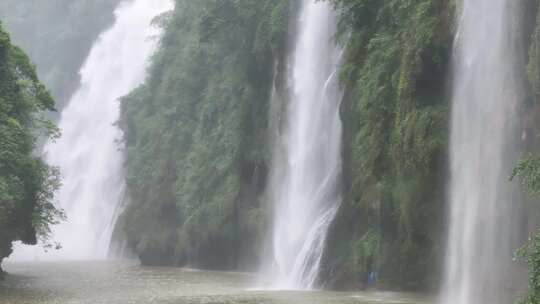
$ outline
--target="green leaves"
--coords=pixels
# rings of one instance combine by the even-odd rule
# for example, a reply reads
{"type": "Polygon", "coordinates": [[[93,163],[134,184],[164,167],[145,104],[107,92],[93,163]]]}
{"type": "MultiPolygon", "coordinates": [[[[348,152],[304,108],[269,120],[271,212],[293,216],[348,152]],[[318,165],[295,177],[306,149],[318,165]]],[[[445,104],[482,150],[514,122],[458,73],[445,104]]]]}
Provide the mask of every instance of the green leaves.
{"type": "Polygon", "coordinates": [[[64,217],[62,212],[56,209],[53,203],[54,192],[59,188],[59,176],[56,170],[49,167],[34,155],[37,140],[40,135],[45,138],[58,136],[58,130],[55,125],[44,117],[46,111],[53,109],[54,102],[44,86],[38,81],[34,68],[22,50],[11,45],[7,34],[0,27],[0,213],[0,261],[11,253],[11,242],[19,240],[29,244],[35,244],[38,238],[47,239],[50,225],[55,224],[64,217]]]}
{"type": "MultiPolygon", "coordinates": [[[[527,296],[521,300],[521,304],[535,304],[540,302],[540,233],[537,232],[535,236],[531,239],[520,249],[516,253],[517,257],[524,260],[529,267],[529,288],[527,296]]],[[[529,192],[532,196],[536,197],[540,196],[540,156],[531,154],[528,155],[528,156],[520,161],[514,170],[510,178],[512,180],[518,177],[521,184],[525,190],[529,192]]]]}
{"type": "Polygon", "coordinates": [[[531,154],[530,153],[527,157],[519,161],[518,165],[514,169],[512,175],[510,179],[514,179],[515,177],[519,177],[519,180],[522,185],[531,195],[536,196],[540,196],[540,156],[531,154]]]}
{"type": "Polygon", "coordinates": [[[522,298],[519,302],[521,304],[536,304],[540,302],[540,233],[537,233],[533,238],[529,239],[527,243],[516,252],[516,258],[522,260],[526,262],[529,268],[529,285],[528,294],[522,298]]]}
{"type": "MultiPolygon", "coordinates": [[[[380,251],[376,255],[382,278],[391,286],[417,288],[426,286],[437,265],[435,250],[439,239],[437,220],[442,212],[445,199],[443,187],[444,171],[443,162],[448,138],[447,121],[449,114],[445,88],[452,37],[447,20],[451,19],[447,1],[437,0],[328,0],[337,8],[340,15],[338,40],[346,47],[340,79],[347,90],[343,104],[344,144],[345,195],[342,214],[357,214],[357,218],[337,217],[338,225],[355,225],[357,229],[343,228],[344,232],[334,242],[358,242],[369,232],[377,231],[380,251]],[[376,214],[370,207],[375,201],[380,207],[376,214]]],[[[360,263],[354,271],[361,273],[372,266],[360,263]]],[[[350,248],[352,258],[358,249],[350,248]]]]}
{"type": "Polygon", "coordinates": [[[190,261],[203,267],[213,265],[217,268],[234,268],[236,258],[242,254],[241,247],[247,255],[256,256],[259,246],[255,243],[263,221],[253,221],[253,215],[263,213],[259,200],[264,187],[258,184],[253,191],[252,178],[257,168],[265,168],[267,146],[265,141],[267,113],[275,57],[282,46],[287,27],[289,0],[205,0],[197,1],[179,0],[168,24],[160,49],[154,57],[149,77],[144,85],[123,99],[120,124],[126,133],[128,191],[131,201],[123,217],[129,242],[145,263],[152,263],[152,257],[165,256],[168,261],[181,264],[190,261]],[[214,252],[220,252],[221,258],[214,258],[214,252]]]}

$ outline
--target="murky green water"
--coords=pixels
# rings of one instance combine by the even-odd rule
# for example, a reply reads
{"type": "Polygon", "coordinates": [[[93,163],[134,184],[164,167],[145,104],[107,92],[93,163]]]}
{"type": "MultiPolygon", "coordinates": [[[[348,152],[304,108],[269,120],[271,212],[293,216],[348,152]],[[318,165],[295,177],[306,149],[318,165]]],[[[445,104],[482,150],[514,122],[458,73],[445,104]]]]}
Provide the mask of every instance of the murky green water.
{"type": "Polygon", "coordinates": [[[28,263],[3,265],[10,274],[5,281],[0,283],[0,304],[75,304],[86,303],[99,304],[104,303],[121,304],[173,303],[177,304],[198,303],[234,303],[257,304],[277,303],[310,304],[324,303],[357,304],[428,304],[432,303],[425,297],[411,294],[374,292],[368,293],[344,293],[320,291],[312,292],[264,291],[253,290],[254,276],[249,274],[190,271],[176,268],[157,268],[141,267],[133,263],[119,262],[64,262],[60,263],[28,263]]]}

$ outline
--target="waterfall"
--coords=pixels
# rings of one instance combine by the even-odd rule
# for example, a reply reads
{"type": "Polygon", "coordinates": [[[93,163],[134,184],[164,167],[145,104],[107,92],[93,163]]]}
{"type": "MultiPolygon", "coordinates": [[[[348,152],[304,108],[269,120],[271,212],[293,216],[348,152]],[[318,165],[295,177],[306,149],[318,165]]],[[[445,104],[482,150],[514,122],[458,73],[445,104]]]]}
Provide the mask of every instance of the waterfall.
{"type": "Polygon", "coordinates": [[[150,24],[154,17],[174,7],[171,0],[135,0],[122,2],[115,12],[115,24],[104,32],[94,44],[81,70],[81,85],[61,114],[59,125],[63,136],[55,142],[48,143],[44,149],[44,157],[48,163],[59,168],[61,172],[63,184],[56,197],[58,206],[66,212],[68,220],[52,228],[52,240],[60,243],[62,249],[46,252],[42,249],[17,244],[12,259],[16,260],[71,259],[102,259],[107,257],[109,245],[124,187],[123,174],[122,132],[115,124],[119,117],[120,105],[118,99],[128,93],[142,83],[150,56],[157,46],[160,29],[150,24]]]}
{"type": "Polygon", "coordinates": [[[342,128],[339,113],[339,107],[342,95],[338,82],[337,71],[340,52],[335,46],[333,38],[336,30],[334,13],[328,3],[311,0],[304,0],[301,5],[296,44],[289,60],[291,64],[287,77],[289,89],[284,129],[284,134],[278,134],[275,145],[270,186],[271,197],[275,209],[273,235],[273,289],[312,289],[316,283],[328,228],[336,213],[340,203],[341,151],[341,142],[342,128]]]}
{"type": "Polygon", "coordinates": [[[454,83],[452,101],[450,149],[449,227],[445,275],[440,303],[457,304],[511,303],[512,264],[512,254],[518,245],[512,243],[518,230],[516,220],[518,204],[513,186],[508,179],[516,160],[516,148],[519,137],[517,122],[519,108],[523,97],[518,68],[523,59],[519,44],[520,1],[508,0],[465,0],[461,3],[458,32],[455,39],[454,60],[454,83]]]}

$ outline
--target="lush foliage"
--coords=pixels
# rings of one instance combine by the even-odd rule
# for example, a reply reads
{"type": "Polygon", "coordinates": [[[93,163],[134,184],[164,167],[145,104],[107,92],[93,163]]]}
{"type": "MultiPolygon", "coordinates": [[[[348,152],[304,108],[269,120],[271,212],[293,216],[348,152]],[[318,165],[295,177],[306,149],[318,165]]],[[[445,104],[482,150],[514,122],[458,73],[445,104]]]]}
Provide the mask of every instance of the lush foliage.
{"type": "Polygon", "coordinates": [[[120,126],[125,130],[127,149],[127,180],[129,204],[120,221],[130,246],[146,264],[188,264],[202,268],[227,269],[254,266],[259,251],[264,222],[262,214],[261,199],[267,172],[268,152],[266,141],[268,106],[275,57],[282,47],[287,27],[289,5],[287,0],[203,0],[199,1],[177,0],[174,12],[169,15],[165,34],[158,52],[154,57],[149,76],[145,84],[123,99],[120,126]]]}
{"type": "MultiPolygon", "coordinates": [[[[277,84],[285,69],[282,65],[274,70],[274,62],[285,56],[285,38],[289,11],[295,11],[289,1],[210,0],[196,1],[178,0],[176,9],[168,18],[166,33],[146,83],[123,100],[121,126],[126,131],[128,192],[130,201],[121,221],[129,243],[145,264],[189,264],[200,267],[227,269],[253,265],[265,233],[268,216],[265,212],[263,192],[269,164],[268,129],[269,94],[273,71],[278,71],[277,84]]],[[[328,0],[337,8],[339,13],[339,32],[336,38],[345,50],[340,76],[345,92],[341,113],[344,127],[344,201],[329,234],[322,277],[333,288],[356,288],[366,281],[370,273],[377,272],[381,286],[417,289],[438,286],[444,218],[449,106],[448,76],[453,33],[454,0],[328,0]]],[[[523,180],[531,185],[539,182],[535,179],[523,180]]],[[[529,66],[529,75],[535,75],[534,67],[529,66]]]]}
{"type": "MultiPolygon", "coordinates": [[[[528,26],[531,30],[529,42],[529,58],[526,69],[529,88],[530,102],[526,105],[527,109],[524,121],[524,134],[525,148],[531,152],[518,163],[513,173],[511,179],[518,178],[523,188],[529,193],[532,198],[536,198],[540,197],[540,157],[537,150],[540,146],[540,122],[539,118],[540,112],[540,23],[540,8],[537,0],[532,0],[528,2],[528,14],[537,14],[536,18],[533,16],[527,16],[526,20],[532,20],[528,26]]],[[[538,231],[518,252],[518,256],[526,262],[529,267],[529,293],[522,299],[521,303],[526,304],[535,304],[540,303],[540,234],[538,231]]],[[[532,215],[529,220],[534,221],[534,212],[528,212],[532,215]]],[[[537,205],[530,210],[538,209],[537,205]]]]}
{"type": "Polygon", "coordinates": [[[532,195],[536,196],[540,195],[540,157],[535,155],[529,155],[529,156],[520,161],[517,166],[514,170],[512,177],[513,178],[519,175],[519,179],[523,187],[529,191],[532,195]]]}
{"type": "Polygon", "coordinates": [[[34,69],[29,60],[22,50],[12,45],[8,34],[0,27],[0,261],[11,253],[11,245],[12,241],[20,240],[28,244],[35,244],[39,237],[47,237],[49,230],[49,225],[54,223],[62,217],[62,213],[56,209],[52,203],[53,194],[59,185],[58,175],[54,169],[49,167],[33,154],[37,138],[41,136],[52,138],[58,136],[58,131],[52,123],[43,117],[45,112],[53,110],[54,102],[45,87],[39,82],[34,69]]]}
{"type": "Polygon", "coordinates": [[[444,203],[445,152],[447,143],[448,94],[446,88],[451,40],[452,5],[446,0],[389,1],[369,0],[330,0],[341,12],[339,23],[340,31],[338,38],[344,45],[346,53],[341,76],[346,92],[342,113],[345,133],[344,143],[345,195],[343,204],[330,236],[326,261],[327,275],[333,277],[335,286],[342,285],[341,281],[364,281],[371,272],[378,272],[381,284],[392,287],[421,288],[436,283],[440,242],[442,214],[444,203]]]}
{"type": "Polygon", "coordinates": [[[517,252],[518,258],[525,260],[529,268],[529,293],[519,302],[522,304],[536,304],[540,303],[540,232],[534,238],[528,241],[526,245],[517,252]]]}
{"type": "Polygon", "coordinates": [[[79,76],[78,72],[89,52],[91,46],[100,32],[112,22],[114,9],[121,0],[44,0],[1,0],[0,5],[0,18],[4,21],[6,29],[11,35],[14,43],[22,47],[37,66],[38,76],[51,91],[59,110],[67,103],[79,83],[79,76]]]}
{"type": "MultiPolygon", "coordinates": [[[[268,105],[275,59],[285,56],[284,42],[290,6],[289,1],[205,0],[201,1],[177,1],[176,9],[170,18],[160,51],[155,57],[146,83],[123,100],[121,126],[126,131],[127,153],[127,179],[130,202],[121,222],[130,245],[146,264],[182,264],[215,268],[239,268],[257,257],[267,218],[262,201],[269,160],[268,105]]],[[[325,258],[325,276],[336,287],[346,287],[340,282],[347,281],[356,286],[375,270],[386,285],[413,288],[426,287],[436,275],[439,253],[441,216],[444,203],[444,171],[448,111],[446,86],[451,37],[452,6],[446,0],[399,1],[330,0],[341,11],[338,40],[346,49],[341,77],[346,93],[342,113],[345,134],[344,143],[345,198],[330,235],[325,258]]]]}
{"type": "MultiPolygon", "coordinates": [[[[525,246],[518,251],[518,257],[526,261],[529,267],[529,294],[520,302],[524,304],[535,304],[540,303],[540,233],[537,233],[534,237],[529,240],[525,246]]],[[[532,196],[536,197],[540,196],[540,157],[531,155],[518,163],[518,165],[515,169],[512,178],[518,177],[523,186],[532,196]]]]}

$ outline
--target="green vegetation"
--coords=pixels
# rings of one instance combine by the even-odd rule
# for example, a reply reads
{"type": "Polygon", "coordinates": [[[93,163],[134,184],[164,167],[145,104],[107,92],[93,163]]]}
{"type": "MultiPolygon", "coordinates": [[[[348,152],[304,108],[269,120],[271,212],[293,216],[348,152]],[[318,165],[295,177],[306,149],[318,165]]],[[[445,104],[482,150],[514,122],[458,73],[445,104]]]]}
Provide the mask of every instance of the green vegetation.
{"type": "Polygon", "coordinates": [[[267,120],[274,62],[284,46],[289,10],[289,0],[203,0],[199,1],[177,0],[174,12],[170,14],[160,49],[154,57],[149,76],[145,84],[123,99],[120,126],[124,129],[127,148],[127,184],[129,203],[119,223],[130,246],[139,256],[144,264],[172,264],[217,269],[255,268],[264,232],[265,218],[262,197],[269,160],[267,141],[267,120]]]}
{"type": "Polygon", "coordinates": [[[38,80],[34,68],[30,63],[28,58],[21,49],[12,45],[8,34],[0,26],[0,262],[11,253],[12,241],[19,240],[27,244],[35,244],[39,238],[47,238],[49,231],[49,225],[53,224],[63,217],[62,212],[56,209],[52,202],[53,194],[59,185],[58,175],[55,169],[47,166],[34,153],[37,139],[41,136],[51,138],[59,136],[58,131],[54,125],[43,116],[48,111],[53,111],[54,103],[49,93],[38,80]]]}
{"type": "Polygon", "coordinates": [[[326,273],[335,287],[345,288],[344,283],[358,287],[372,271],[377,272],[382,286],[415,289],[433,286],[437,283],[442,230],[441,226],[444,203],[445,155],[448,137],[448,92],[446,88],[452,32],[453,8],[450,1],[442,0],[403,1],[399,0],[330,0],[341,11],[338,40],[345,46],[346,54],[341,75],[346,94],[342,110],[344,129],[344,163],[345,185],[344,202],[330,234],[325,261],[326,273]]]}
{"type": "Polygon", "coordinates": [[[518,256],[526,261],[529,267],[529,293],[519,302],[522,304],[536,304],[540,303],[540,232],[532,239],[522,248],[518,252],[518,256]]]}
{"type": "MultiPolygon", "coordinates": [[[[120,125],[126,133],[127,153],[127,177],[129,204],[119,223],[131,246],[145,264],[189,265],[203,268],[224,269],[254,268],[259,257],[269,218],[263,195],[270,157],[268,126],[269,97],[276,60],[283,63],[289,14],[296,9],[289,1],[209,0],[195,1],[177,1],[177,6],[167,23],[166,32],[145,84],[123,99],[120,125]]],[[[452,33],[453,8],[449,1],[437,0],[405,1],[331,0],[341,11],[337,41],[344,45],[346,52],[341,77],[346,93],[343,105],[345,198],[329,237],[323,275],[334,288],[357,288],[372,271],[377,271],[382,282],[386,287],[423,288],[436,284],[440,253],[442,212],[445,200],[444,187],[448,107],[446,86],[452,33]]],[[[281,78],[285,67],[278,65],[277,85],[283,87],[281,78]]]]}
{"type": "MultiPolygon", "coordinates": [[[[526,69],[526,73],[529,84],[529,101],[526,107],[526,112],[524,122],[524,140],[525,148],[530,153],[520,161],[515,168],[511,179],[518,178],[522,186],[530,195],[534,199],[533,203],[537,205],[540,194],[540,158],[538,149],[540,146],[540,126],[539,122],[540,104],[540,36],[540,8],[537,0],[531,0],[529,3],[528,14],[535,14],[538,16],[528,16],[527,20],[536,21],[529,24],[530,29],[529,58],[526,69]]],[[[521,301],[522,304],[535,304],[540,303],[540,232],[528,231],[532,236],[529,240],[517,253],[518,257],[526,262],[529,268],[529,292],[521,301]]],[[[533,213],[531,220],[538,225],[538,217],[533,213]]],[[[538,210],[538,206],[533,206],[531,210],[538,210]]]]}
{"type": "MultiPolygon", "coordinates": [[[[520,303],[525,304],[535,304],[540,303],[540,233],[537,232],[535,236],[530,239],[525,246],[518,251],[518,257],[524,260],[529,267],[529,292],[527,296],[523,298],[520,303]]],[[[518,163],[518,165],[515,169],[512,178],[519,177],[520,181],[523,186],[533,197],[540,197],[540,157],[531,155],[518,163]]]]}
{"type": "MultiPolygon", "coordinates": [[[[538,205],[538,199],[540,196],[540,155],[538,149],[540,146],[540,126],[539,122],[540,108],[540,9],[538,0],[532,0],[527,2],[528,6],[526,20],[530,20],[526,26],[530,29],[526,35],[530,35],[529,40],[529,56],[526,68],[526,74],[529,85],[528,89],[529,101],[526,105],[526,112],[524,116],[524,133],[522,137],[524,144],[524,148],[529,151],[528,155],[519,162],[514,170],[511,179],[519,178],[519,181],[524,189],[529,193],[535,205],[538,205]]],[[[526,262],[529,268],[529,293],[522,299],[520,303],[525,304],[535,304],[540,303],[540,232],[536,231],[529,231],[530,235],[533,235],[529,240],[517,253],[518,257],[526,262]]],[[[538,215],[533,212],[529,212],[529,219],[538,226],[538,215]]],[[[538,206],[533,206],[528,209],[533,211],[538,210],[538,206]]]]}
{"type": "MultiPolygon", "coordinates": [[[[166,32],[145,84],[123,99],[120,126],[124,129],[127,148],[127,183],[129,202],[119,224],[131,247],[145,264],[188,265],[196,267],[218,269],[253,269],[257,264],[270,217],[264,194],[270,159],[268,126],[269,98],[273,74],[277,71],[276,83],[279,94],[286,89],[283,79],[287,32],[293,32],[289,24],[289,15],[297,12],[293,1],[207,0],[197,1],[177,0],[176,10],[159,23],[166,26],[166,32]]],[[[371,272],[377,272],[381,288],[426,289],[438,286],[442,253],[446,196],[450,58],[454,28],[455,0],[328,0],[339,12],[339,31],[336,40],[345,50],[340,77],[345,93],[341,111],[344,129],[343,149],[344,193],[342,206],[331,228],[323,263],[322,278],[329,288],[360,288],[371,272]]],[[[533,34],[528,72],[534,97],[538,94],[537,42],[538,30],[533,34]]],[[[522,175],[522,180],[530,189],[539,183],[534,176],[536,169],[523,162],[518,172],[531,171],[529,180],[522,175]]],[[[540,130],[538,106],[526,123],[528,129],[540,130]]],[[[536,12],[537,0],[530,0],[527,14],[536,12]]],[[[534,24],[527,24],[530,33],[534,24]]]]}

